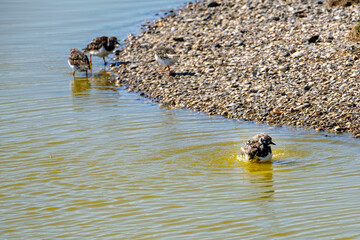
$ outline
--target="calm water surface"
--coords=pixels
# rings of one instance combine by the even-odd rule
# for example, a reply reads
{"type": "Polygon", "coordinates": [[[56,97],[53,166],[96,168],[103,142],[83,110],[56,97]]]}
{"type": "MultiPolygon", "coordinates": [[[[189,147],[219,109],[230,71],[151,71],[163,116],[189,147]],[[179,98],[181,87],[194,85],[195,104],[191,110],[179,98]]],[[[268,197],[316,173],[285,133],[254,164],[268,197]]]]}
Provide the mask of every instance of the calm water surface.
{"type": "Polygon", "coordinates": [[[102,70],[102,59],[94,57],[94,73],[88,80],[80,73],[74,80],[66,61],[71,47],[83,48],[92,38],[102,35],[114,35],[122,39],[129,33],[137,33],[146,19],[153,19],[158,11],[181,6],[185,1],[179,0],[135,1],[124,0],[110,1],[47,1],[43,0],[25,1],[0,1],[0,51],[0,142],[0,239],[262,239],[360,239],[360,142],[347,135],[336,136],[319,133],[267,126],[231,120],[180,110],[170,110],[161,108],[136,94],[107,84],[108,74],[102,70]],[[244,141],[259,132],[268,132],[277,144],[274,148],[274,162],[267,164],[245,164],[239,160],[239,148],[244,141]]]}

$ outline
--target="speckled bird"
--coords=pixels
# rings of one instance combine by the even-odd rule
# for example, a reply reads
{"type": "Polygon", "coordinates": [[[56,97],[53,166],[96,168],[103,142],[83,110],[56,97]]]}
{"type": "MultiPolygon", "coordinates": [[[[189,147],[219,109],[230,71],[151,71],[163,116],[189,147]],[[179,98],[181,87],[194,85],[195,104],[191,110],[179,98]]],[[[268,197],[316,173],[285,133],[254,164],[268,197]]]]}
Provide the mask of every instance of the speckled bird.
{"type": "Polygon", "coordinates": [[[168,75],[171,76],[172,74],[172,72],[170,70],[170,66],[175,64],[177,61],[179,57],[173,48],[167,47],[160,47],[156,46],[154,50],[155,54],[155,58],[158,63],[163,66],[165,67],[161,70],[158,72],[162,72],[166,70],[167,69],[169,73],[168,75]]]}
{"type": "Polygon", "coordinates": [[[88,44],[86,48],[83,49],[84,52],[90,54],[90,66],[92,63],[92,55],[100,57],[102,57],[104,61],[104,65],[106,66],[106,62],[105,57],[112,53],[119,44],[119,43],[116,37],[112,37],[102,36],[100,37],[94,38],[91,43],[88,44]]]}
{"type": "Polygon", "coordinates": [[[68,59],[68,63],[71,68],[72,68],[73,72],[73,76],[75,77],[75,72],[77,71],[84,72],[85,70],[87,76],[90,69],[90,65],[89,60],[86,54],[82,52],[76,48],[72,48],[70,51],[70,54],[68,59]]]}
{"type": "Polygon", "coordinates": [[[272,142],[272,138],[267,134],[266,133],[262,133],[256,135],[250,140],[244,144],[241,148],[241,153],[248,161],[253,162],[264,162],[269,161],[271,160],[273,155],[272,154],[271,146],[269,145],[276,145],[276,144],[272,142]]]}

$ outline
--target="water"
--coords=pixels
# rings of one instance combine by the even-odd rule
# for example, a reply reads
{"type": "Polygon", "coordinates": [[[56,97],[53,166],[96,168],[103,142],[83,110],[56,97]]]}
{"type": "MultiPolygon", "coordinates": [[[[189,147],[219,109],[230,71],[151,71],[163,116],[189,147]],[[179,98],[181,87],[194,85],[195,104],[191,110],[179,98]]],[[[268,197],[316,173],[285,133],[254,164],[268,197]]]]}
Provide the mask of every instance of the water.
{"type": "Polygon", "coordinates": [[[0,1],[1,44],[0,73],[0,143],[0,239],[46,239],[61,238],[68,239],[250,239],[360,239],[360,198],[359,181],[360,141],[347,135],[327,136],[323,133],[275,127],[225,119],[187,111],[161,108],[147,100],[107,83],[108,74],[102,70],[102,59],[94,57],[94,75],[87,80],[80,72],[74,80],[66,61],[71,47],[83,48],[92,38],[102,35],[113,35],[124,39],[128,33],[136,33],[145,19],[153,19],[159,10],[175,8],[185,2],[180,0],[134,1],[35,1],[0,1]],[[276,143],[273,164],[247,164],[239,161],[239,148],[244,141],[259,132],[268,132],[276,143]]]}

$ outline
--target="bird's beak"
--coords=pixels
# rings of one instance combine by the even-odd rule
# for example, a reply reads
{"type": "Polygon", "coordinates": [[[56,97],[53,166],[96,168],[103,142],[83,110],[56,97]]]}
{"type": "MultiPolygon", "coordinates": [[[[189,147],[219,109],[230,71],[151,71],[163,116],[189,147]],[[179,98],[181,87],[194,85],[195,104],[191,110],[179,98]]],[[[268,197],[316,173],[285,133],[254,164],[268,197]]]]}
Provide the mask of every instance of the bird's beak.
{"type": "Polygon", "coordinates": [[[275,145],[277,145],[271,141],[270,144],[275,145]]]}

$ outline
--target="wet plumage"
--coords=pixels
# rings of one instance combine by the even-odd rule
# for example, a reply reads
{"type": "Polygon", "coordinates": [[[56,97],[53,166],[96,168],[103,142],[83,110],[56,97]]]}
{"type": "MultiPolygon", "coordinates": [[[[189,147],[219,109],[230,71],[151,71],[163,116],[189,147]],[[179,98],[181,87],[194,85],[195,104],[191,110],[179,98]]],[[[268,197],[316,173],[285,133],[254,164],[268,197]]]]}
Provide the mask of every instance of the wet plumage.
{"type": "Polygon", "coordinates": [[[88,57],[84,53],[79,50],[75,48],[72,48],[70,51],[70,56],[69,54],[68,62],[69,66],[73,69],[73,76],[75,76],[75,72],[78,71],[83,72],[85,71],[87,77],[87,74],[90,69],[90,65],[88,57]]]}
{"type": "Polygon", "coordinates": [[[241,154],[247,158],[247,160],[254,162],[259,162],[270,161],[272,157],[272,153],[271,146],[269,145],[274,145],[276,144],[272,142],[272,138],[269,135],[265,133],[261,133],[256,135],[250,140],[244,144],[241,148],[241,154]]]}
{"type": "Polygon", "coordinates": [[[158,63],[163,66],[164,66],[164,69],[163,69],[158,72],[162,72],[166,69],[168,69],[169,75],[170,77],[171,75],[170,66],[176,63],[179,57],[173,48],[165,47],[157,47],[154,49],[155,53],[155,58],[158,63]]]}
{"type": "Polygon", "coordinates": [[[88,44],[86,48],[83,49],[84,52],[90,54],[90,65],[92,61],[92,55],[100,57],[102,57],[104,61],[105,66],[106,64],[105,57],[112,53],[119,44],[119,43],[116,37],[112,37],[103,36],[95,38],[94,38],[91,43],[88,44]]]}

